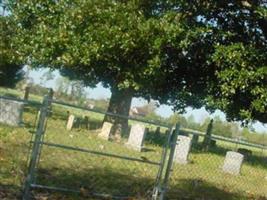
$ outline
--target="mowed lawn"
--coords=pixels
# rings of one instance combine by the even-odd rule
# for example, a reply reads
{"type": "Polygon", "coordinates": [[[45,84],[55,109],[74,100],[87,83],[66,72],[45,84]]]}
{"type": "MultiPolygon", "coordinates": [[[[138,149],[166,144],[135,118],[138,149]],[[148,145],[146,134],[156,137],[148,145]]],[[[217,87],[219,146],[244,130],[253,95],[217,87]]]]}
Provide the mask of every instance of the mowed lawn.
{"type": "MultiPolygon", "coordinates": [[[[36,199],[87,199],[91,193],[105,194],[109,200],[108,193],[117,196],[134,196],[130,199],[148,199],[151,194],[158,170],[158,166],[139,162],[80,152],[51,147],[44,145],[37,171],[36,184],[70,188],[81,192],[80,194],[70,193],[58,193],[42,190],[36,190],[32,193],[36,199]]],[[[218,147],[208,152],[204,152],[194,147],[190,155],[190,163],[186,165],[174,164],[168,190],[168,199],[231,199],[267,199],[267,175],[266,152],[252,152],[255,156],[245,161],[240,176],[234,176],[223,173],[221,169],[227,149],[236,149],[235,145],[223,142],[218,142],[218,147]]],[[[162,145],[167,138],[163,133],[160,141],[153,136],[155,127],[150,126],[150,132],[145,142],[146,150],[140,153],[130,149],[125,145],[127,137],[123,138],[120,143],[100,140],[97,136],[99,130],[88,130],[77,128],[70,131],[66,130],[67,111],[80,116],[88,116],[93,125],[90,129],[98,129],[101,124],[102,115],[54,105],[52,115],[49,119],[45,138],[45,142],[53,143],[92,150],[98,152],[108,153],[156,162],[160,161],[162,153],[162,145]]],[[[21,191],[27,170],[27,164],[31,135],[34,130],[34,125],[37,109],[26,106],[24,116],[25,127],[16,128],[3,125],[0,125],[0,199],[21,199],[21,191]]]]}

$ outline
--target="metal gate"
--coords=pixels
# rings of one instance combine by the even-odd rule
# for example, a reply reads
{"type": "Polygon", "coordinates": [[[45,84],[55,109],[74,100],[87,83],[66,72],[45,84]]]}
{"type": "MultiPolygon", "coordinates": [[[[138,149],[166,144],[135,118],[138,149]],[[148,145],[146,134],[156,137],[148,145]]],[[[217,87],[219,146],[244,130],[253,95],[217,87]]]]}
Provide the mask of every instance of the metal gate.
{"type": "Polygon", "coordinates": [[[164,199],[167,189],[178,132],[180,126],[172,127],[167,125],[112,113],[103,112],[87,108],[56,101],[54,101],[51,96],[45,96],[39,113],[37,129],[33,139],[28,172],[24,187],[23,200],[31,199],[31,191],[34,189],[41,189],[75,193],[98,198],[117,199],[164,199]],[[128,148],[127,141],[128,134],[118,142],[114,141],[106,141],[98,137],[99,133],[80,131],[78,127],[75,131],[63,131],[66,125],[61,114],[70,109],[73,112],[90,112],[93,117],[92,113],[109,115],[115,117],[127,119],[133,124],[137,122],[144,124],[155,125],[166,129],[166,133],[157,135],[147,135],[148,141],[148,146],[143,151],[139,152],[128,148]],[[51,123],[53,127],[48,126],[51,123]]]}

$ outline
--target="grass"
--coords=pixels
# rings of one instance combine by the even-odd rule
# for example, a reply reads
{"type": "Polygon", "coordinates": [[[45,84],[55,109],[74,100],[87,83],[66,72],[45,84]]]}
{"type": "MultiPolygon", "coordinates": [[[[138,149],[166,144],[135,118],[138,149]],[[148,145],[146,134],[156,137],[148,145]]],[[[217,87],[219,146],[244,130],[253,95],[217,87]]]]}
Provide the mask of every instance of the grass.
{"type": "MultiPolygon", "coordinates": [[[[151,193],[158,170],[157,166],[142,163],[134,161],[130,161],[67,150],[52,147],[44,146],[37,173],[36,183],[45,185],[72,188],[81,192],[81,195],[69,193],[58,193],[42,190],[33,190],[34,199],[88,199],[88,196],[93,192],[123,196],[135,196],[131,199],[147,199],[151,193]]],[[[250,148],[253,152],[253,156],[246,160],[242,168],[242,172],[240,176],[234,176],[223,173],[221,169],[224,159],[226,151],[236,149],[236,145],[225,142],[217,142],[217,147],[208,152],[201,151],[198,145],[195,144],[189,157],[190,163],[186,165],[182,165],[174,164],[170,180],[168,195],[168,199],[191,199],[230,200],[255,199],[262,200],[267,199],[267,165],[266,161],[267,151],[263,152],[255,148],[250,148]]],[[[98,138],[96,130],[73,129],[72,131],[66,131],[66,126],[67,110],[76,115],[82,116],[84,115],[89,116],[90,120],[94,125],[93,129],[99,127],[104,116],[90,112],[86,112],[76,109],[72,109],[62,106],[53,106],[53,115],[49,119],[45,139],[46,142],[50,142],[82,148],[88,149],[100,152],[113,154],[158,162],[161,156],[161,149],[162,140],[155,140],[153,131],[149,133],[145,143],[147,151],[140,153],[127,148],[124,144],[127,139],[125,138],[119,143],[108,141],[104,141],[98,138]]],[[[24,117],[25,127],[11,127],[0,124],[0,199],[21,199],[21,190],[27,171],[27,159],[29,150],[31,135],[30,131],[34,131],[34,122],[37,112],[36,108],[26,107],[24,117]]],[[[152,125],[149,130],[154,130],[156,128],[152,125]]],[[[163,141],[166,136],[162,134],[163,141]]]]}

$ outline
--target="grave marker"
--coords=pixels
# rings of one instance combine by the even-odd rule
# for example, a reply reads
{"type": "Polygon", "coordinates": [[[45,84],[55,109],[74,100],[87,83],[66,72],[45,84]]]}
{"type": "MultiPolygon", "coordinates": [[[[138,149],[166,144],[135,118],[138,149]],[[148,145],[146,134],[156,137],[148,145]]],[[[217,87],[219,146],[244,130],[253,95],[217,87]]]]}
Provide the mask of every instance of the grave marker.
{"type": "Polygon", "coordinates": [[[192,138],[192,142],[193,144],[197,144],[199,140],[199,135],[195,134],[193,134],[192,138]]]}
{"type": "Polygon", "coordinates": [[[75,117],[74,115],[69,115],[68,121],[67,124],[67,130],[71,130],[73,128],[75,117]]]}
{"type": "Polygon", "coordinates": [[[243,164],[244,156],[242,154],[232,151],[228,151],[225,158],[223,166],[223,168],[222,168],[224,172],[229,173],[235,175],[239,175],[241,170],[242,162],[243,164]]]}
{"type": "Polygon", "coordinates": [[[21,125],[22,121],[23,107],[24,104],[20,102],[15,101],[6,99],[0,99],[0,122],[6,124],[13,126],[17,126],[21,125]]]}
{"type": "Polygon", "coordinates": [[[112,126],[113,126],[113,124],[108,122],[104,122],[100,133],[97,135],[103,139],[108,140],[109,140],[112,126]]]}
{"type": "Polygon", "coordinates": [[[178,137],[176,146],[174,156],[174,162],[180,164],[187,164],[188,162],[188,158],[191,146],[191,138],[187,136],[179,135],[178,137]]]}
{"type": "Polygon", "coordinates": [[[128,142],[126,143],[127,147],[128,147],[137,151],[139,151],[141,152],[144,147],[144,141],[146,133],[146,127],[140,124],[134,124],[131,129],[129,139],[128,137],[128,142]]]}

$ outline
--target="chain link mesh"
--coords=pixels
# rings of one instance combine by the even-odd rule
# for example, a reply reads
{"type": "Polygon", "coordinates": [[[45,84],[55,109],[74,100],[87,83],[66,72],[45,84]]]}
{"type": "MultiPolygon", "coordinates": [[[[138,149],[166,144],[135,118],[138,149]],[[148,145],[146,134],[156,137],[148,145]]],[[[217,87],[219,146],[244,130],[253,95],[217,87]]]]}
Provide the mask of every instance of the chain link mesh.
{"type": "Polygon", "coordinates": [[[136,123],[146,127],[150,130],[144,135],[144,147],[141,152],[135,149],[130,148],[128,142],[130,133],[123,135],[120,141],[115,141],[105,140],[99,137],[101,130],[104,115],[102,115],[87,111],[82,111],[77,109],[57,106],[54,106],[52,115],[47,122],[47,127],[44,140],[44,144],[42,148],[42,153],[36,174],[37,173],[36,184],[52,187],[67,188],[78,191],[83,195],[88,196],[99,196],[108,198],[137,199],[151,199],[161,163],[163,146],[169,136],[166,128],[162,128],[162,133],[156,132],[157,127],[143,123],[138,123],[129,119],[129,125],[133,127],[136,123]],[[73,123],[71,130],[67,130],[69,115],[74,115],[76,119],[73,123]],[[157,141],[158,135],[161,139],[157,141]]]}
{"type": "Polygon", "coordinates": [[[183,145],[185,148],[178,148],[180,157],[174,158],[167,196],[168,199],[234,199],[267,199],[267,150],[222,140],[210,138],[210,142],[207,149],[205,142],[205,137],[191,134],[185,134],[187,135],[182,137],[190,137],[191,147],[187,152],[186,144],[181,144],[181,141],[177,141],[178,145],[183,145]],[[244,159],[242,162],[240,172],[239,171],[239,166],[238,159],[227,156],[228,161],[226,164],[226,156],[227,152],[235,152],[234,155],[240,156],[244,155],[244,159]],[[186,162],[182,162],[181,157],[186,159],[186,162]]]}

